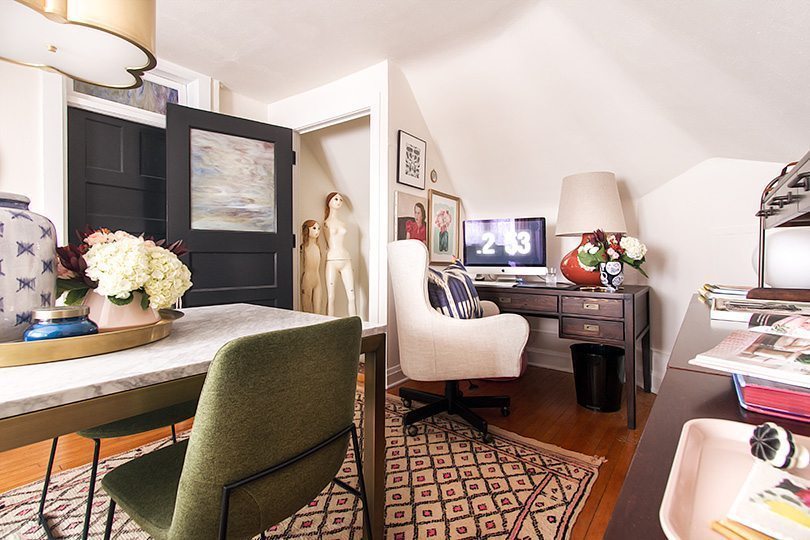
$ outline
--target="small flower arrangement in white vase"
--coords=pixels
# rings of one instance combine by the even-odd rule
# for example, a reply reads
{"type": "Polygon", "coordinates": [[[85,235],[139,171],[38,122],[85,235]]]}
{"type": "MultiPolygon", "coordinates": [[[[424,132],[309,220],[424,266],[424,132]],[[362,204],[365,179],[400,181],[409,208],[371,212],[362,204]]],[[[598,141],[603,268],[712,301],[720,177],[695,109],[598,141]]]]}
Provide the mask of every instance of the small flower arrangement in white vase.
{"type": "Polygon", "coordinates": [[[624,283],[623,265],[626,264],[638,270],[643,276],[648,277],[642,266],[646,261],[647,247],[636,238],[621,234],[607,234],[600,229],[589,235],[586,242],[578,248],[578,259],[580,266],[589,271],[599,270],[602,284],[611,292],[615,292],[624,283]]]}
{"type": "Polygon", "coordinates": [[[180,241],[164,248],[165,241],[157,241],[134,236],[124,231],[111,232],[105,228],[79,234],[81,241],[78,245],[68,245],[57,249],[59,260],[57,282],[57,295],[67,293],[64,300],[67,305],[86,304],[90,309],[89,318],[97,324],[100,330],[112,330],[153,324],[160,320],[159,309],[172,307],[191,285],[190,270],[177,258],[186,252],[180,241]]]}

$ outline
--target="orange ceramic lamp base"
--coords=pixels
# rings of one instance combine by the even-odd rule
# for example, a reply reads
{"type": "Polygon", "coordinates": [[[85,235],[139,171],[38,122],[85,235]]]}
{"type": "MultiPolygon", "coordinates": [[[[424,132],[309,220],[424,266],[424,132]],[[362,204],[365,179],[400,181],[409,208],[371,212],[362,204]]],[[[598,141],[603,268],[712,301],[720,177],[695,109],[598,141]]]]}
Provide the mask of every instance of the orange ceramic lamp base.
{"type": "Polygon", "coordinates": [[[560,264],[560,270],[564,277],[575,284],[583,286],[601,286],[600,275],[598,270],[594,271],[590,271],[586,270],[580,266],[577,255],[579,247],[587,242],[587,234],[583,234],[582,239],[580,244],[570,252],[564,256],[560,264]]]}

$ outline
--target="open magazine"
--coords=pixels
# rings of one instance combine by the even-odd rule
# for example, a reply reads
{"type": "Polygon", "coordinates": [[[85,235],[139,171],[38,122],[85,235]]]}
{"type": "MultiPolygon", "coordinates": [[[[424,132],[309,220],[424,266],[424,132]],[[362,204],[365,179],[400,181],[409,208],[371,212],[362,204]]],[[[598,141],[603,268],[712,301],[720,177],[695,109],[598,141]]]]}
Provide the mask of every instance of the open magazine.
{"type": "Polygon", "coordinates": [[[762,333],[800,338],[810,340],[810,316],[804,315],[792,315],[790,316],[774,316],[760,320],[756,320],[752,318],[749,330],[762,333]]]}
{"type": "Polygon", "coordinates": [[[806,388],[810,388],[810,340],[783,334],[777,334],[748,331],[735,331],[714,348],[690,360],[690,364],[706,367],[726,372],[742,374],[806,388]]]}

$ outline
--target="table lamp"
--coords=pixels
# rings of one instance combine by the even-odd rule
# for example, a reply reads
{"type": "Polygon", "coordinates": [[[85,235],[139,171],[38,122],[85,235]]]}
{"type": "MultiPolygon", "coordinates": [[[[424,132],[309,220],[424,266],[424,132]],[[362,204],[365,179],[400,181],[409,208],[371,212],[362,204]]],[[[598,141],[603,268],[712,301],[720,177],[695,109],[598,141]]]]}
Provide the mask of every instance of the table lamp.
{"type": "Polygon", "coordinates": [[[626,232],[626,226],[616,180],[614,173],[605,171],[574,174],[563,178],[556,228],[556,236],[581,236],[581,243],[564,257],[560,264],[561,273],[570,281],[578,285],[601,286],[599,270],[587,270],[580,265],[577,255],[579,247],[587,242],[587,235],[598,229],[611,233],[626,232]]]}

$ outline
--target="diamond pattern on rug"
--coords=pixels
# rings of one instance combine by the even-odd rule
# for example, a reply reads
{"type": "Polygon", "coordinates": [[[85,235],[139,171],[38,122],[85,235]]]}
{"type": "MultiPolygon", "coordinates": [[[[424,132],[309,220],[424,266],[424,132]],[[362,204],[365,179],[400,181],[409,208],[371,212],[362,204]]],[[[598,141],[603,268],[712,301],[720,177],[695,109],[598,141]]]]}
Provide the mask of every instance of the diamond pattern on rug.
{"type": "MultiPolygon", "coordinates": [[[[393,540],[429,539],[567,539],[596,477],[603,459],[575,453],[492,428],[493,443],[485,444],[470,426],[450,416],[440,415],[423,422],[424,428],[417,436],[405,436],[401,420],[407,410],[398,399],[389,395],[386,404],[386,539],[393,540]]],[[[362,507],[357,498],[331,483],[318,497],[291,517],[269,529],[266,536],[272,539],[362,539],[362,507]]],[[[55,474],[52,478],[46,509],[55,537],[78,538],[82,528],[90,465],[55,474]]],[[[37,540],[46,538],[36,518],[41,486],[40,481],[0,495],[0,537],[37,540]]],[[[167,438],[103,460],[99,465],[99,477],[126,461],[172,443],[167,438]]],[[[141,540],[149,537],[120,509],[116,514],[113,537],[119,540],[141,540]]],[[[109,499],[99,487],[94,500],[90,531],[93,538],[102,538],[109,499]]],[[[338,476],[351,485],[356,485],[357,477],[350,445],[347,458],[338,476]]],[[[359,428],[363,425],[363,395],[359,392],[355,407],[355,421],[359,428]]],[[[178,435],[184,439],[190,432],[178,435]]]]}

